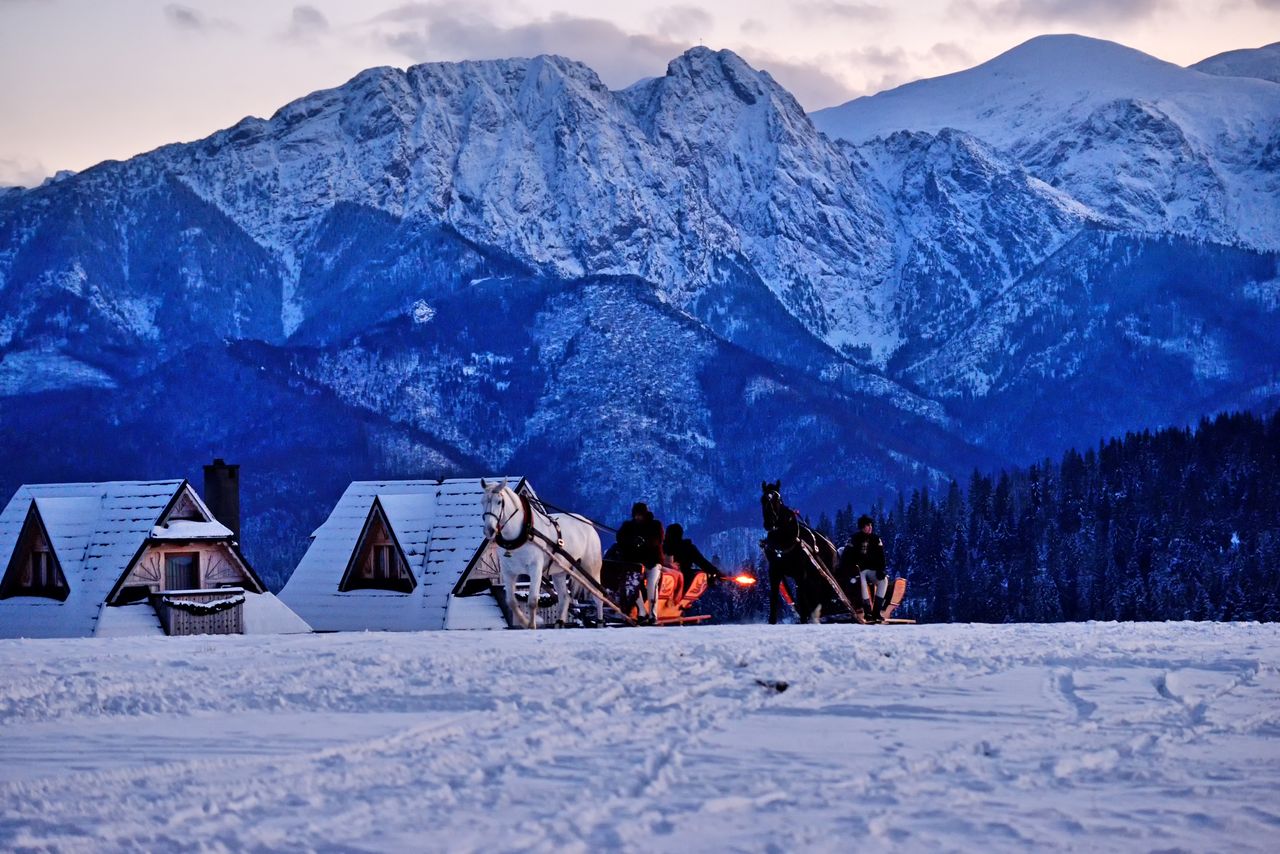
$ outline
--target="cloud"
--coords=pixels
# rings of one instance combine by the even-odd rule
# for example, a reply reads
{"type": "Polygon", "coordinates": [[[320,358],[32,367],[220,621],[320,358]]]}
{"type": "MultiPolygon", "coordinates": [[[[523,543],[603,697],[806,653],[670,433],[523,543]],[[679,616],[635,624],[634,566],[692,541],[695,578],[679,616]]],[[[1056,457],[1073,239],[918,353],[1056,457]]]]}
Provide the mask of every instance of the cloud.
{"type": "Polygon", "coordinates": [[[755,67],[767,71],[775,80],[792,94],[806,110],[810,111],[842,103],[850,99],[856,93],[846,82],[828,71],[824,62],[798,62],[746,47],[740,52],[743,58],[755,67]]]}
{"type": "Polygon", "coordinates": [[[312,5],[296,5],[292,11],[289,25],[282,35],[283,40],[294,42],[309,42],[329,31],[330,26],[327,18],[320,10],[312,5]]]}
{"type": "Polygon", "coordinates": [[[711,30],[713,23],[712,16],[703,9],[692,6],[671,6],[657,11],[654,16],[654,28],[657,35],[663,38],[672,39],[684,38],[689,39],[700,39],[711,30]]]}
{"type": "MultiPolygon", "coordinates": [[[[644,78],[662,74],[669,62],[699,41],[698,28],[708,29],[711,16],[691,7],[670,6],[654,17],[652,32],[629,32],[608,20],[558,13],[542,18],[502,24],[488,5],[421,2],[399,5],[366,22],[374,29],[374,38],[416,62],[560,54],[590,66],[608,86],[619,89],[644,78]]],[[[809,109],[845,101],[851,94],[849,86],[818,63],[797,61],[761,49],[744,48],[738,52],[753,66],[766,70],[809,109]]]]}
{"type": "Polygon", "coordinates": [[[959,66],[968,66],[973,64],[974,59],[972,54],[963,46],[953,42],[941,42],[936,44],[929,50],[928,55],[932,58],[944,64],[959,66]]]}
{"type": "Polygon", "coordinates": [[[847,63],[860,72],[867,82],[863,93],[870,93],[888,89],[917,78],[919,75],[912,60],[902,48],[887,49],[876,46],[869,46],[850,51],[846,56],[847,63]]]}
{"type": "Polygon", "coordinates": [[[1080,24],[1120,23],[1143,19],[1172,8],[1175,4],[1173,0],[997,0],[994,4],[975,0],[954,0],[947,11],[952,17],[965,19],[976,18],[985,22],[1010,25],[1067,23],[1080,24]]]}
{"type": "Polygon", "coordinates": [[[792,4],[794,11],[799,15],[830,20],[858,23],[871,23],[887,21],[892,16],[892,11],[888,8],[868,3],[854,2],[839,2],[839,0],[803,0],[792,4]]]}
{"type": "Polygon", "coordinates": [[[51,173],[39,160],[29,157],[18,156],[14,157],[0,157],[0,187],[16,186],[21,187],[34,187],[43,182],[51,173]]]}
{"type": "Polygon", "coordinates": [[[163,7],[163,13],[167,21],[176,28],[184,31],[203,34],[217,31],[230,32],[238,31],[238,27],[232,22],[223,18],[209,17],[199,10],[189,6],[174,3],[170,3],[163,7]]]}

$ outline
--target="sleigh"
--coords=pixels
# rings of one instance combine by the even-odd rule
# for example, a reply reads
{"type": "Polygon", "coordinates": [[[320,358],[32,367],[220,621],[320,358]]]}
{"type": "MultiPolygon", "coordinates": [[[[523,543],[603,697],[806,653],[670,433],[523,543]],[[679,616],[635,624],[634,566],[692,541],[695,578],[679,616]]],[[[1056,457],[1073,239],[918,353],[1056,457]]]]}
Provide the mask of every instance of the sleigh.
{"type": "MultiPolygon", "coordinates": [[[[683,574],[677,570],[663,567],[656,605],[657,625],[679,625],[700,623],[712,619],[710,614],[689,614],[689,610],[709,590],[710,582],[705,572],[698,572],[686,586],[683,574]]],[[[607,559],[602,564],[601,585],[633,620],[639,619],[641,599],[644,595],[645,568],[639,563],[607,559]]]]}
{"type": "MultiPolygon", "coordinates": [[[[823,601],[822,623],[847,623],[870,624],[870,617],[863,610],[860,592],[851,588],[845,591],[845,597],[840,597],[834,589],[823,601]],[[852,606],[852,610],[846,605],[846,601],[852,606]]],[[[888,600],[882,612],[882,624],[915,624],[917,620],[892,617],[894,613],[904,600],[907,587],[906,578],[896,578],[890,583],[888,600]]]]}
{"type": "MultiPolygon", "coordinates": [[[[838,582],[834,576],[828,574],[825,579],[828,590],[826,595],[822,597],[821,623],[843,623],[870,624],[869,616],[863,611],[860,593],[852,585],[847,589],[836,589],[838,582]]],[[[897,578],[890,583],[889,597],[882,614],[881,624],[915,624],[917,620],[892,617],[894,613],[904,600],[908,582],[903,578],[897,578]]],[[[800,611],[785,583],[779,582],[779,593],[786,605],[800,611]]]]}

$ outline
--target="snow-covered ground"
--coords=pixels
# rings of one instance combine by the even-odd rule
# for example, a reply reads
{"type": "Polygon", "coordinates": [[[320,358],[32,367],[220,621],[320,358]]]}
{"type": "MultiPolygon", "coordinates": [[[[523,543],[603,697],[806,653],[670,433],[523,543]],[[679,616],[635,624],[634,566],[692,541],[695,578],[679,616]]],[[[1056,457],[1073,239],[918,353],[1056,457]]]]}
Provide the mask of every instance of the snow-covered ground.
{"type": "Polygon", "coordinates": [[[33,641],[0,641],[0,849],[133,850],[747,850],[1274,850],[1280,824],[1280,626],[1237,624],[1085,624],[1049,626],[796,627],[738,626],[673,629],[33,641]]]}

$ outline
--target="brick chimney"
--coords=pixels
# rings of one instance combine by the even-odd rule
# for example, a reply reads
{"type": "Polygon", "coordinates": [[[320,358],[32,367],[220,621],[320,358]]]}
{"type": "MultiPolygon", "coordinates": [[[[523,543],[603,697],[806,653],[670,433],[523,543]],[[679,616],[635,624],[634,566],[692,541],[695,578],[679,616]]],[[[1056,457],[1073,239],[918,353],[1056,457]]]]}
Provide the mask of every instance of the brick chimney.
{"type": "Polygon", "coordinates": [[[216,458],[213,463],[204,466],[204,500],[217,520],[232,531],[237,542],[240,538],[240,506],[239,465],[230,465],[220,458],[216,458]]]}

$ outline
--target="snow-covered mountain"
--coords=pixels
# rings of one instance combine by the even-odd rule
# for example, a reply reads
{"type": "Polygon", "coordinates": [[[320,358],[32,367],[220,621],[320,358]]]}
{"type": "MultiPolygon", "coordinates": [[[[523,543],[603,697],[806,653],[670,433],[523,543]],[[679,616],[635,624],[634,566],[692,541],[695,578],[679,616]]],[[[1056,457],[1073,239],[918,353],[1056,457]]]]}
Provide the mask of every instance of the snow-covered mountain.
{"type": "Polygon", "coordinates": [[[1016,160],[1035,175],[1127,228],[1155,233],[1172,232],[1200,239],[1274,250],[1280,247],[1280,85],[1263,80],[1221,77],[1177,66],[1115,43],[1077,36],[1045,36],[1033,39],[973,69],[916,82],[815,113],[814,121],[825,133],[860,144],[904,129],[933,132],[949,127],[969,132],[1016,160]]]}
{"type": "Polygon", "coordinates": [[[1190,66],[1194,70],[1222,76],[1255,78],[1280,83],[1280,41],[1259,48],[1234,50],[1215,55],[1190,66]]]}
{"type": "MultiPolygon", "coordinates": [[[[0,431],[5,440],[0,488],[33,479],[165,476],[214,452],[264,472],[262,526],[306,532],[349,478],[521,469],[546,493],[608,518],[635,498],[649,498],[668,516],[714,525],[753,523],[751,485],[781,475],[800,504],[867,502],[898,485],[1045,452],[1130,427],[1181,422],[1222,406],[1267,405],[1279,397],[1280,344],[1269,333],[1279,308],[1275,221],[1280,85],[1178,69],[1107,42],[1042,38],[974,70],[854,102],[810,119],[778,83],[731,53],[697,48],[672,61],[665,76],[610,92],[586,66],[557,57],[380,68],[194,143],[172,146],[0,197],[0,431]]],[[[288,566],[286,545],[266,558],[288,566]]]]}

